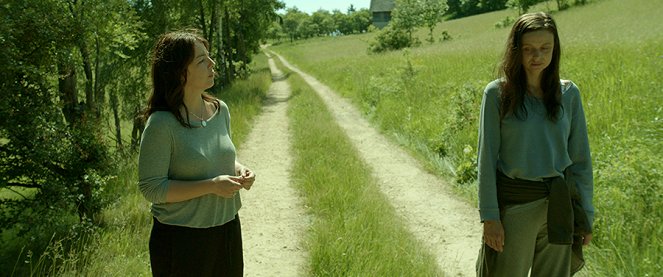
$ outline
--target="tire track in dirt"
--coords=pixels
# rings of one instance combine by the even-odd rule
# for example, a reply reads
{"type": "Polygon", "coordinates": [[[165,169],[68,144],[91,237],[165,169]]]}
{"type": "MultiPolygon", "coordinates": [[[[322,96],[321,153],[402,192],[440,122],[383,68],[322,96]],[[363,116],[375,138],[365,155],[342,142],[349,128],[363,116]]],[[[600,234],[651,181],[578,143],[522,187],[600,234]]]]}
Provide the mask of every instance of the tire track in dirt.
{"type": "Polygon", "coordinates": [[[349,101],[340,97],[328,87],[309,75],[288,63],[281,55],[271,52],[279,58],[286,67],[300,75],[321,97],[337,122],[349,137],[362,157],[372,169],[382,191],[388,198],[408,228],[436,257],[439,266],[448,276],[475,276],[475,264],[479,248],[481,231],[477,209],[460,200],[448,189],[449,184],[422,169],[418,161],[387,139],[369,124],[349,101]]]}
{"type": "Polygon", "coordinates": [[[268,61],[272,75],[273,82],[269,89],[262,113],[255,119],[253,128],[246,141],[238,152],[238,160],[256,172],[256,182],[251,190],[241,192],[243,206],[240,211],[242,226],[245,270],[245,276],[301,276],[305,274],[308,261],[308,255],[301,241],[310,221],[304,210],[304,204],[300,199],[299,194],[292,186],[290,175],[292,161],[290,148],[291,140],[287,108],[291,88],[285,79],[285,75],[277,68],[270,56],[268,61]]]}

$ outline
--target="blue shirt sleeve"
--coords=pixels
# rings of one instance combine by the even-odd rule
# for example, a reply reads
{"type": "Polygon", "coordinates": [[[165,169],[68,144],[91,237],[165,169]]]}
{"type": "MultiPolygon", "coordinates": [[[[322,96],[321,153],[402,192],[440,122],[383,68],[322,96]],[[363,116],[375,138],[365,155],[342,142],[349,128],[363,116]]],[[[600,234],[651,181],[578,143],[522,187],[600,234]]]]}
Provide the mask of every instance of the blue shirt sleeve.
{"type": "Polygon", "coordinates": [[[499,81],[493,81],[488,85],[484,91],[481,107],[478,141],[478,178],[479,186],[478,190],[479,196],[479,208],[481,221],[488,220],[500,221],[496,187],[496,176],[498,156],[501,142],[500,129],[499,103],[498,99],[499,95],[499,81]]]}
{"type": "Polygon", "coordinates": [[[138,168],[139,178],[139,189],[145,198],[152,203],[157,204],[165,203],[168,190],[169,182],[168,174],[170,163],[173,144],[172,137],[170,133],[170,129],[164,117],[169,115],[165,113],[158,112],[151,115],[148,120],[142,136],[140,147],[138,168]]]}
{"type": "Polygon", "coordinates": [[[568,168],[576,181],[577,188],[582,200],[582,205],[585,210],[591,226],[594,216],[594,208],[592,203],[593,193],[593,174],[586,120],[579,90],[573,83],[565,85],[566,93],[570,93],[572,111],[571,128],[568,143],[568,154],[572,162],[568,168]]]}

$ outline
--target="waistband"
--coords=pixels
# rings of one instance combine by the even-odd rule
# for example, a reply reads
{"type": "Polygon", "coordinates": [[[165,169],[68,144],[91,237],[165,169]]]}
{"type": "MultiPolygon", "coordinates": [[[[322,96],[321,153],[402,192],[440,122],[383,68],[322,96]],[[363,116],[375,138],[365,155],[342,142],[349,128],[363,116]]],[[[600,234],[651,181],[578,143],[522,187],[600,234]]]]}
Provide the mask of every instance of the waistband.
{"type": "Polygon", "coordinates": [[[565,179],[561,177],[547,178],[542,181],[534,181],[510,178],[497,170],[497,188],[498,204],[501,210],[510,205],[528,203],[546,197],[549,199],[547,214],[548,239],[550,244],[573,244],[574,222],[574,211],[571,199],[571,190],[565,179]]]}

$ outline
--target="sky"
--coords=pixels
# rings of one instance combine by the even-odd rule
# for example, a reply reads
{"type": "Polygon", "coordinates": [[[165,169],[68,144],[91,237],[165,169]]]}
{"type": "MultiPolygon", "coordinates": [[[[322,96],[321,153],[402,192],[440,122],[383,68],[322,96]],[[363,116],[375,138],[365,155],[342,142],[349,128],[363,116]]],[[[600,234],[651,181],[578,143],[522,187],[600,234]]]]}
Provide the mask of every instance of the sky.
{"type": "Polygon", "coordinates": [[[370,4],[370,0],[280,0],[285,3],[286,8],[290,8],[295,6],[301,11],[311,14],[321,8],[330,12],[336,9],[340,10],[343,13],[347,13],[347,9],[351,4],[358,10],[362,8],[369,8],[370,4]]]}

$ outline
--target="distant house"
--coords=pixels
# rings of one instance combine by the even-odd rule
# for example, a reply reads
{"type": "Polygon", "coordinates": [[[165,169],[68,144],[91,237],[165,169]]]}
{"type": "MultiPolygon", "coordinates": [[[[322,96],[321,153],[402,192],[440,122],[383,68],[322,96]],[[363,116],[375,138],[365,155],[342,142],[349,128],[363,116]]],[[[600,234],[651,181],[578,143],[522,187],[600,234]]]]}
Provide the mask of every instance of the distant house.
{"type": "Polygon", "coordinates": [[[370,10],[372,14],[372,21],[373,25],[379,28],[383,28],[388,24],[391,19],[391,12],[395,5],[394,0],[371,0],[370,6],[370,10]]]}

